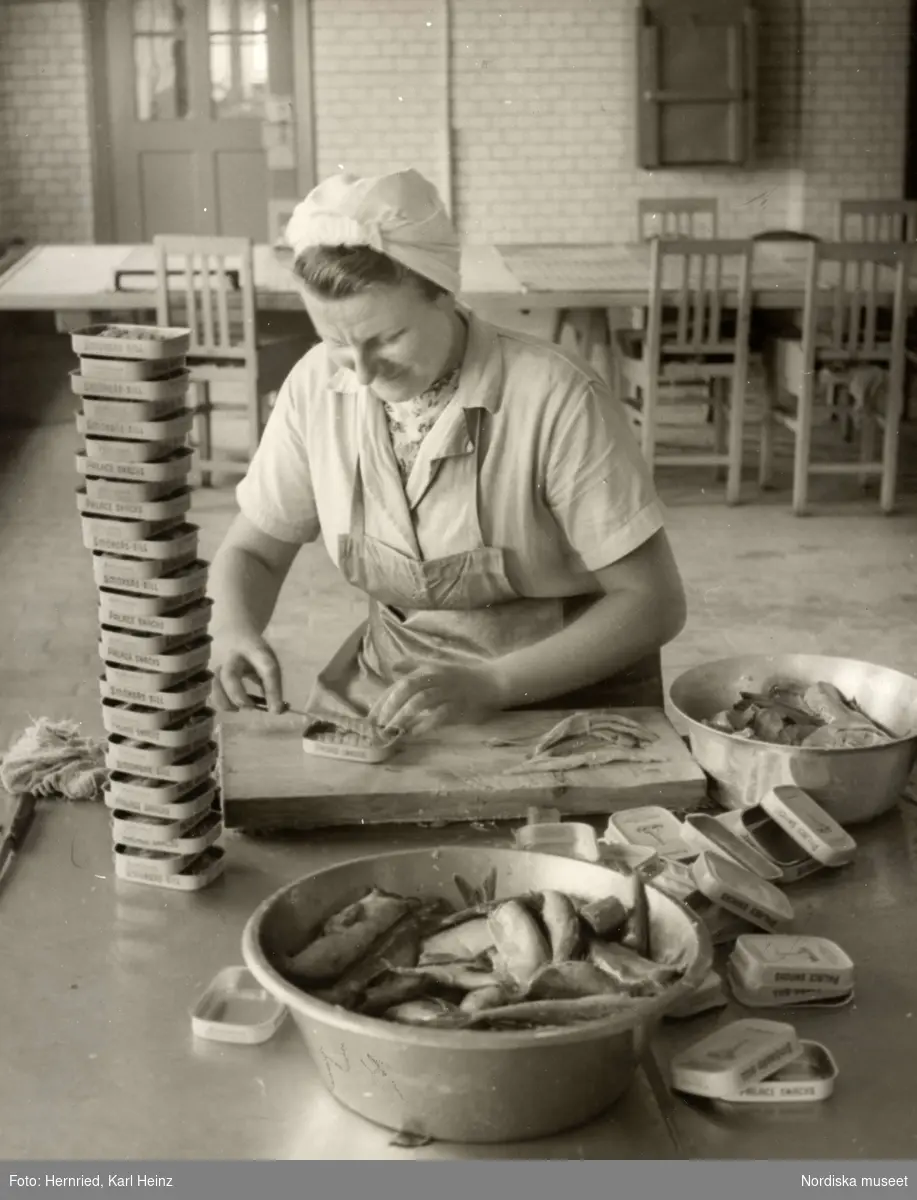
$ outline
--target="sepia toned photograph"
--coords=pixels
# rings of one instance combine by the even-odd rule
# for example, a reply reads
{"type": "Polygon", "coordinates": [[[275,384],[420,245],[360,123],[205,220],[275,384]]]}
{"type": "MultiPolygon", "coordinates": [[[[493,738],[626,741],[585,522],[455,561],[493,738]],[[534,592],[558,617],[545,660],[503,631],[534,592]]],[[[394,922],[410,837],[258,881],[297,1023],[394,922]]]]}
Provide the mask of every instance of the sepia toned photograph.
{"type": "Polygon", "coordinates": [[[910,965],[917,898],[917,7],[913,0],[40,0],[0,0],[0,1010],[0,1192],[224,1192],[353,1196],[381,1183],[346,1164],[387,1161],[398,1200],[497,1186],[556,1194],[656,1195],[677,1187],[711,1198],[909,1189],[917,1176],[917,971],[910,965]],[[475,1181],[451,1162],[491,1164],[475,1181]]]}

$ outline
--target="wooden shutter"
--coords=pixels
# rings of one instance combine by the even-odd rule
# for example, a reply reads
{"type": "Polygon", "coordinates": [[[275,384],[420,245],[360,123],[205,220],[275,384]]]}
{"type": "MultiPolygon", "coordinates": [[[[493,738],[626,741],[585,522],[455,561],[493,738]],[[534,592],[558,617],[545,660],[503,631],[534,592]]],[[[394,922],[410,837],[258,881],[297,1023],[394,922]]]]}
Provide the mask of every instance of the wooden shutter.
{"type": "Polygon", "coordinates": [[[756,66],[754,9],[749,5],[729,0],[642,0],[638,13],[638,164],[646,169],[680,169],[691,166],[735,166],[748,164],[753,156],[756,66]]]}

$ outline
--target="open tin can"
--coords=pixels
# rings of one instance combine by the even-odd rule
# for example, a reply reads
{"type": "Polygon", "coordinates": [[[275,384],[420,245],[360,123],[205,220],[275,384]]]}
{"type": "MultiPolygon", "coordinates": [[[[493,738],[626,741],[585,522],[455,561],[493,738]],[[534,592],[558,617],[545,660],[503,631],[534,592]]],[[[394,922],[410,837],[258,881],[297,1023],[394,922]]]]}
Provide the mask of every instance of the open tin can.
{"type": "Polygon", "coordinates": [[[178,672],[146,671],[137,667],[104,660],[105,679],[111,684],[122,687],[139,689],[152,692],[181,684],[194,677],[198,668],[191,668],[178,672]]]}
{"type": "Polygon", "coordinates": [[[177,777],[169,772],[176,770],[179,764],[186,763],[205,749],[216,746],[207,736],[199,736],[191,743],[169,746],[150,744],[112,733],[108,738],[105,759],[109,770],[143,774],[154,778],[181,781],[182,776],[177,777]]]}
{"type": "Polygon", "coordinates": [[[825,987],[846,991],[854,986],[854,964],[842,948],[829,939],[808,935],[771,935],[745,935],[738,939],[732,955],[734,964],[742,979],[748,986],[770,988],[785,986],[814,989],[825,987]]]}
{"type": "Polygon", "coordinates": [[[91,550],[121,558],[152,559],[171,564],[162,573],[175,569],[179,562],[188,563],[197,558],[199,527],[190,522],[172,521],[147,523],[83,517],[83,544],[91,550]],[[140,527],[145,524],[154,527],[143,533],[140,527]]]}
{"type": "Polygon", "coordinates": [[[160,359],[136,359],[101,357],[80,354],[80,373],[85,380],[98,381],[144,381],[164,378],[185,367],[186,363],[186,355],[181,355],[160,359]]]}
{"type": "Polygon", "coordinates": [[[161,442],[91,434],[84,433],[85,454],[91,459],[119,463],[129,466],[147,463],[151,464],[168,462],[174,455],[188,450],[186,436],[176,436],[161,442]]]}
{"type": "Polygon", "coordinates": [[[195,557],[195,553],[187,553],[166,561],[95,555],[93,559],[93,570],[95,581],[99,586],[138,595],[175,598],[182,597],[206,587],[208,576],[208,565],[195,557]]]}
{"type": "Polygon", "coordinates": [[[186,356],[190,348],[191,330],[181,327],[157,327],[124,323],[91,324],[75,331],[71,334],[71,348],[78,357],[109,358],[140,360],[154,360],[173,359],[186,356]]]}
{"type": "Polygon", "coordinates": [[[216,743],[207,741],[190,749],[184,748],[177,751],[172,748],[139,746],[135,743],[125,743],[116,738],[110,738],[106,752],[106,762],[113,773],[112,780],[123,775],[126,785],[145,790],[150,786],[163,783],[179,788],[190,785],[209,773],[216,765],[218,750],[216,743]],[[164,761],[165,757],[174,754],[182,755],[171,762],[164,761]]]}
{"type": "Polygon", "coordinates": [[[188,638],[205,630],[210,623],[213,602],[205,598],[200,598],[195,602],[178,606],[173,598],[145,597],[132,603],[130,597],[123,608],[116,597],[100,594],[99,620],[102,625],[107,628],[171,638],[188,638]],[[160,612],[140,612],[136,610],[143,604],[150,608],[157,604],[171,606],[160,612]]]}
{"type": "Polygon", "coordinates": [[[744,985],[731,961],[726,968],[726,976],[735,999],[745,1007],[756,1009],[799,1008],[833,1008],[844,1007],[853,1001],[853,990],[841,990],[828,987],[821,989],[810,989],[788,986],[772,988],[749,988],[744,985]]]}
{"type": "Polygon", "coordinates": [[[195,1036],[209,1040],[239,1044],[261,1044],[271,1039],[281,1026],[287,1014],[287,1008],[265,990],[245,967],[229,967],[219,972],[195,1004],[191,1013],[192,1030],[195,1036]]]}
{"type": "Polygon", "coordinates": [[[190,641],[180,636],[174,646],[160,652],[144,651],[139,647],[130,648],[123,635],[113,634],[103,628],[99,646],[99,654],[104,662],[132,666],[152,672],[160,672],[177,677],[187,672],[204,668],[210,660],[212,639],[204,634],[190,641]]]}
{"type": "Polygon", "coordinates": [[[199,671],[187,679],[160,689],[146,688],[138,684],[115,683],[103,676],[99,683],[102,698],[144,707],[174,711],[186,710],[206,703],[210,695],[213,681],[212,671],[199,671]]]}
{"type": "Polygon", "coordinates": [[[124,811],[169,821],[196,821],[219,804],[216,786],[212,779],[204,779],[185,791],[176,798],[163,799],[161,795],[156,795],[156,789],[145,789],[149,794],[146,798],[139,796],[136,791],[123,789],[118,783],[108,785],[104,792],[105,805],[113,812],[124,811]]]}
{"type": "Polygon", "coordinates": [[[183,486],[184,480],[178,482],[170,480],[160,481],[147,481],[118,478],[113,479],[102,475],[85,474],[85,491],[89,502],[112,502],[127,503],[131,505],[162,501],[175,493],[178,487],[183,486]]]}
{"type": "Polygon", "coordinates": [[[801,1047],[795,1029],[786,1023],[752,1018],[730,1022],[674,1057],[670,1065],[672,1087],[678,1091],[714,1099],[728,1097],[767,1077],[799,1056],[801,1047]]]}
{"type": "Polygon", "coordinates": [[[156,460],[147,462],[121,461],[115,458],[91,455],[84,451],[77,452],[76,463],[78,472],[85,477],[94,477],[121,481],[136,484],[160,485],[171,483],[176,486],[189,475],[193,463],[194,451],[188,447],[182,447],[156,460]]]}
{"type": "MultiPolygon", "coordinates": [[[[206,602],[206,589],[202,587],[186,595],[164,596],[99,587],[100,616],[104,618],[106,624],[114,624],[130,628],[138,619],[142,621],[151,618],[180,615],[181,610],[206,602]]],[[[154,630],[152,632],[175,632],[171,631],[154,630]]]]}
{"type": "Polygon", "coordinates": [[[151,379],[121,379],[90,377],[81,370],[75,370],[70,373],[72,391],[83,398],[84,406],[88,398],[105,398],[127,405],[134,403],[142,413],[149,405],[162,405],[171,403],[174,412],[176,401],[181,402],[187,393],[190,379],[190,371],[180,365],[167,374],[151,379]]]}
{"type": "Polygon", "coordinates": [[[105,420],[89,416],[84,411],[76,415],[76,430],[87,439],[103,437],[114,440],[133,442],[145,442],[163,447],[182,444],[193,428],[194,412],[188,411],[164,418],[151,420],[105,420]]]}
{"type": "Polygon", "coordinates": [[[96,494],[89,494],[88,483],[86,488],[77,490],[77,506],[79,511],[87,516],[104,517],[147,524],[152,522],[177,521],[185,516],[191,507],[192,493],[190,488],[181,486],[162,499],[128,499],[102,498],[96,494]]]}
{"type": "Polygon", "coordinates": [[[801,1040],[799,1055],[771,1075],[729,1095],[719,1098],[721,1104],[756,1104],[809,1103],[823,1101],[832,1095],[839,1073],[836,1061],[824,1045],[810,1040],[801,1040]]]}
{"type": "Polygon", "coordinates": [[[160,887],[180,891],[198,891],[210,885],[222,874],[225,867],[225,852],[222,847],[212,845],[198,855],[180,856],[159,855],[154,851],[143,851],[117,844],[114,849],[115,869],[118,877],[130,882],[160,887]]]}
{"type": "Polygon", "coordinates": [[[189,748],[202,742],[212,739],[215,726],[215,714],[213,710],[203,705],[185,712],[176,714],[166,711],[125,704],[116,701],[102,700],[102,718],[104,727],[108,733],[156,746],[189,748]]]}
{"type": "Polygon", "coordinates": [[[134,848],[155,850],[179,857],[196,856],[218,841],[222,831],[222,824],[219,813],[212,811],[199,815],[175,820],[134,813],[124,810],[114,810],[112,817],[112,832],[115,843],[134,848]]]}

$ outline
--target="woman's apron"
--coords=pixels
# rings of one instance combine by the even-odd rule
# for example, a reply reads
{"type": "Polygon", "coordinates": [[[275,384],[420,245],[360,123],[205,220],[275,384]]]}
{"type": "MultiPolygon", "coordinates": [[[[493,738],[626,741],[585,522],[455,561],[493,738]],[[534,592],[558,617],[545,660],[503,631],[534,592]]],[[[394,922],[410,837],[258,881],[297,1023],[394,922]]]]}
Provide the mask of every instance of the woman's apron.
{"type": "MultiPolygon", "coordinates": [[[[482,453],[482,408],[467,410],[474,451],[440,460],[438,484],[465,514],[460,541],[472,548],[459,553],[426,560],[403,553],[366,534],[363,473],[359,453],[356,465],[349,532],[339,537],[339,567],[346,580],[369,596],[369,619],[349,637],[328,665],[319,673],[308,706],[314,717],[327,716],[346,726],[362,720],[379,697],[404,674],[428,664],[475,665],[533,645],[556,633],[599,598],[600,594],[566,599],[522,597],[509,580],[502,549],[484,544],[479,512],[479,484],[482,453]]],[[[524,709],[565,709],[599,707],[663,706],[660,656],[656,652],[612,679],[531,705],[520,705],[524,709]]]]}

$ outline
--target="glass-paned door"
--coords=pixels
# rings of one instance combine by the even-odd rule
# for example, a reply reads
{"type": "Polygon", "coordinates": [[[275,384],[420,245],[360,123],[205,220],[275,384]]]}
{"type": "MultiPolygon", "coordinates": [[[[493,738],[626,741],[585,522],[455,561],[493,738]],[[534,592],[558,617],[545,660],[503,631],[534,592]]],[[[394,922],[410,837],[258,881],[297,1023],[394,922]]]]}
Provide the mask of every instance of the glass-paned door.
{"type": "Polygon", "coordinates": [[[108,76],[112,142],[113,205],[117,241],[146,242],[156,233],[249,236],[258,241],[267,240],[270,185],[263,135],[271,95],[289,95],[292,90],[291,0],[109,0],[107,11],[108,76]]]}

